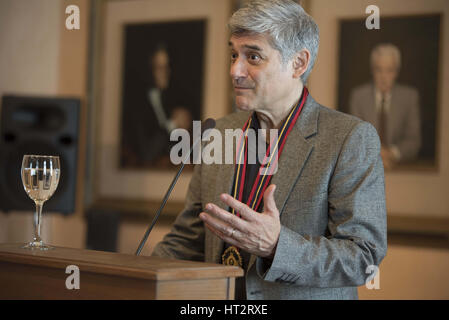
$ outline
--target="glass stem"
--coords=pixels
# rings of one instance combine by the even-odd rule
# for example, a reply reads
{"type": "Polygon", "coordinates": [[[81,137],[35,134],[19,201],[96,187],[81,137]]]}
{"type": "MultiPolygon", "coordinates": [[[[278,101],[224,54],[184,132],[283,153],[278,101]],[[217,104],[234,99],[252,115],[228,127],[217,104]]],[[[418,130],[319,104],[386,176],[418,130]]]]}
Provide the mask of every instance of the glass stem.
{"type": "Polygon", "coordinates": [[[36,210],[34,216],[34,228],[35,228],[34,232],[35,236],[34,238],[34,242],[40,242],[42,241],[41,236],[41,230],[42,212],[43,202],[41,201],[37,201],[35,202],[36,206],[36,210]]]}

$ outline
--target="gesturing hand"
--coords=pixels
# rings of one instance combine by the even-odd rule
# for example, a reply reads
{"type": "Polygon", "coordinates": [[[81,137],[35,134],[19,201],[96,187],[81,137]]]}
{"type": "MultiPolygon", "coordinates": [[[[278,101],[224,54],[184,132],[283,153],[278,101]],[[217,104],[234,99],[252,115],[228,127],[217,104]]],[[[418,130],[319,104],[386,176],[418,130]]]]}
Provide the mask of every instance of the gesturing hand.
{"type": "Polygon", "coordinates": [[[227,194],[220,194],[221,200],[240,214],[240,218],[214,204],[207,204],[206,209],[210,214],[204,212],[200,213],[200,217],[204,222],[206,227],[209,229],[224,241],[228,243],[260,257],[272,258],[274,255],[280,232],[281,227],[280,222],[279,212],[276,206],[274,198],[275,185],[270,185],[266,190],[263,197],[264,205],[264,210],[261,214],[253,210],[245,204],[235,199],[231,196],[227,194]]]}

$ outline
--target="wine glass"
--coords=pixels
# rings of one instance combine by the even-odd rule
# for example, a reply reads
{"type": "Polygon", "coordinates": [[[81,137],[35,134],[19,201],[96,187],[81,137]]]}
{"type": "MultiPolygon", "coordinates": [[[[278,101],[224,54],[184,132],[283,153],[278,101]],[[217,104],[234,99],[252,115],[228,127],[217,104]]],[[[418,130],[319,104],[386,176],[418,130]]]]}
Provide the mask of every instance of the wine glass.
{"type": "Polygon", "coordinates": [[[21,173],[23,186],[29,197],[35,202],[36,208],[34,216],[34,237],[32,241],[23,247],[27,249],[47,250],[53,248],[44,244],[41,238],[42,209],[44,202],[52,196],[58,186],[60,175],[60,161],[58,156],[24,155],[22,163],[21,173]]]}

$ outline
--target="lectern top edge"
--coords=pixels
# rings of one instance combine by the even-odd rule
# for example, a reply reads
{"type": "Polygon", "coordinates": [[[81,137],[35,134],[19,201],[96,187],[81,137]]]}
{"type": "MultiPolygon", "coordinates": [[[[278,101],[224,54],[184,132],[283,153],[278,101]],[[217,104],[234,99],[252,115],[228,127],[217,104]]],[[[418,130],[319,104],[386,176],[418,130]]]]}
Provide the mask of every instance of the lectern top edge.
{"type": "Polygon", "coordinates": [[[111,275],[154,280],[210,279],[222,277],[239,277],[243,275],[243,270],[237,267],[224,266],[218,264],[159,258],[160,257],[140,256],[100,251],[78,249],[57,247],[53,250],[45,251],[34,251],[19,248],[24,244],[0,244],[0,261],[4,262],[25,264],[37,266],[45,268],[53,268],[64,269],[70,265],[77,265],[81,273],[85,272],[107,274],[111,275]]]}

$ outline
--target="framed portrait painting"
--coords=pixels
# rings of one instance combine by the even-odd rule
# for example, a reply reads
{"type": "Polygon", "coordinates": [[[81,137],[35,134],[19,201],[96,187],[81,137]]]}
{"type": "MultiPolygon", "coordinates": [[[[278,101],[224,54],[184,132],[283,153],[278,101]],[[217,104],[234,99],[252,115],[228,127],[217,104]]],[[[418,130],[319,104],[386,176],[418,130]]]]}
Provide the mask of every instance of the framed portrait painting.
{"type": "MultiPolygon", "coordinates": [[[[109,207],[116,206],[125,211],[154,211],[164,194],[176,172],[176,167],[169,159],[170,148],[175,142],[170,141],[170,132],[177,128],[191,130],[192,120],[203,120],[210,117],[219,118],[230,112],[227,98],[228,82],[228,55],[226,23],[230,13],[230,2],[219,0],[170,0],[137,0],[115,1],[104,0],[94,4],[96,20],[94,24],[96,42],[93,53],[92,80],[94,99],[92,103],[96,110],[94,118],[95,125],[94,204],[105,204],[109,207]]],[[[192,172],[188,170],[180,177],[166,208],[175,214],[182,206],[192,172]]]]}
{"type": "Polygon", "coordinates": [[[449,47],[449,25],[447,21],[449,14],[449,7],[439,0],[400,0],[394,1],[342,0],[337,2],[314,0],[310,2],[310,12],[320,28],[320,46],[317,61],[311,76],[309,85],[312,96],[322,104],[356,116],[372,123],[377,130],[381,139],[383,134],[387,146],[399,148],[399,162],[391,168],[386,168],[384,178],[389,231],[435,234],[447,234],[449,224],[447,191],[449,184],[446,174],[448,166],[448,146],[449,128],[443,124],[449,121],[447,107],[447,84],[444,80],[449,74],[447,59],[449,47]],[[377,71],[383,71],[393,83],[392,90],[374,88],[377,71]],[[377,28],[367,28],[366,23],[371,14],[367,8],[374,4],[378,9],[379,24],[377,28]],[[385,123],[382,131],[379,123],[385,123]],[[403,142],[400,137],[408,137],[403,142]]]}
{"type": "Polygon", "coordinates": [[[191,130],[192,120],[201,120],[203,86],[204,52],[206,20],[199,20],[153,23],[124,24],[124,60],[122,82],[120,167],[124,169],[165,169],[173,167],[169,156],[171,144],[170,139],[170,134],[172,130],[179,128],[191,130]]]}
{"type": "Polygon", "coordinates": [[[377,129],[383,145],[389,147],[395,146],[399,164],[393,169],[405,169],[412,170],[430,168],[436,168],[438,131],[437,125],[438,113],[437,101],[440,45],[440,35],[441,15],[437,14],[429,15],[393,16],[382,18],[382,28],[373,31],[364,27],[365,19],[345,19],[340,21],[339,62],[339,70],[346,70],[338,75],[338,105],[340,110],[357,116],[373,124],[377,129]]]}

